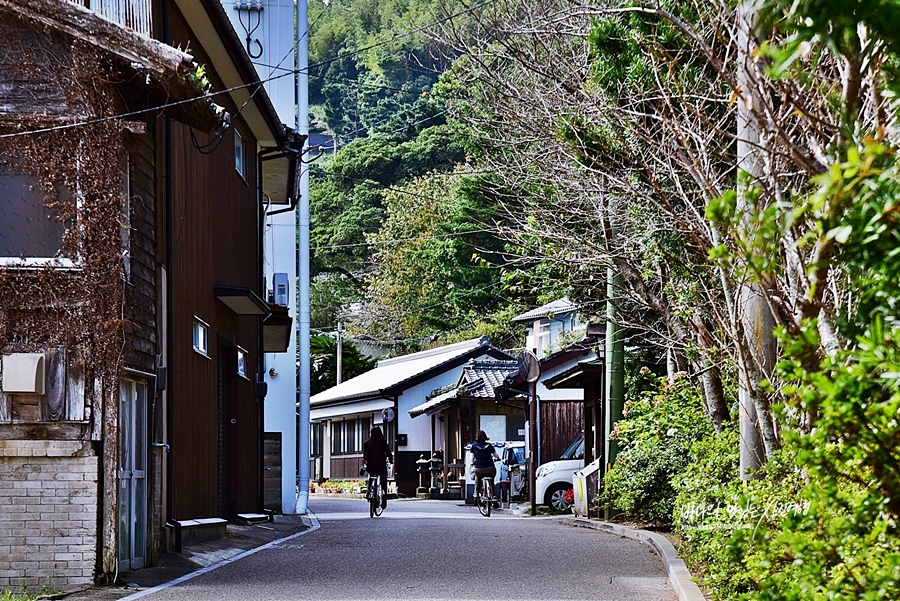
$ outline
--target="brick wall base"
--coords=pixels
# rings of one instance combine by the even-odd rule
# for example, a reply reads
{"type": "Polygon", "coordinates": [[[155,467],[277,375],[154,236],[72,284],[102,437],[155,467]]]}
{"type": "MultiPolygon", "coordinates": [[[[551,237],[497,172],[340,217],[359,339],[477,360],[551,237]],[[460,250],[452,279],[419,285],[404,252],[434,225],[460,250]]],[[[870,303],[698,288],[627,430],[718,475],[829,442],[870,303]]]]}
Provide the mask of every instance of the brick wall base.
{"type": "Polygon", "coordinates": [[[7,588],[19,593],[25,586],[30,593],[42,590],[66,591],[92,584],[97,556],[98,460],[87,441],[0,441],[0,567],[0,592],[7,588]]]}

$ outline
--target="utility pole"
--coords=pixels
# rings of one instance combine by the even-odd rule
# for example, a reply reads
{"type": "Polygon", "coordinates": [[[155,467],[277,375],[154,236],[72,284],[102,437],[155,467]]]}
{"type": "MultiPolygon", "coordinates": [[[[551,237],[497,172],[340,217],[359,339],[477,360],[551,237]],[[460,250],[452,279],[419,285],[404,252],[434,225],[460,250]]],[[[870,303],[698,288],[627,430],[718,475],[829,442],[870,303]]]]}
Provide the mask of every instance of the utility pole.
{"type": "Polygon", "coordinates": [[[340,384],[342,381],[342,351],[343,327],[342,322],[338,322],[337,331],[337,339],[336,362],[336,384],[340,384]]]}
{"type": "Polygon", "coordinates": [[[607,315],[605,349],[605,369],[606,373],[605,386],[606,409],[604,413],[604,461],[607,472],[615,462],[618,451],[618,443],[610,438],[616,423],[623,418],[624,404],[624,341],[619,327],[616,323],[617,317],[616,300],[620,295],[620,289],[623,284],[622,276],[611,267],[607,271],[607,315]]]}

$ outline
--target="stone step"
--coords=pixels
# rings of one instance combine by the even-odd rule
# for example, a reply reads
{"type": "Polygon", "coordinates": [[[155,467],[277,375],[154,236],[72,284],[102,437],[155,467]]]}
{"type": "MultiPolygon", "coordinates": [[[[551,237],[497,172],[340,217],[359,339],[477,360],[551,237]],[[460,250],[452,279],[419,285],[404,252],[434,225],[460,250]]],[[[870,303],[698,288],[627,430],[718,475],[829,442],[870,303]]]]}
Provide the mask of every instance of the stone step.
{"type": "Polygon", "coordinates": [[[237,515],[236,522],[250,525],[272,521],[272,518],[270,514],[260,513],[243,513],[237,515]]]}
{"type": "Polygon", "coordinates": [[[178,552],[184,547],[203,542],[220,539],[225,537],[227,532],[227,520],[220,518],[200,518],[202,519],[184,520],[176,521],[176,545],[178,552]]]}

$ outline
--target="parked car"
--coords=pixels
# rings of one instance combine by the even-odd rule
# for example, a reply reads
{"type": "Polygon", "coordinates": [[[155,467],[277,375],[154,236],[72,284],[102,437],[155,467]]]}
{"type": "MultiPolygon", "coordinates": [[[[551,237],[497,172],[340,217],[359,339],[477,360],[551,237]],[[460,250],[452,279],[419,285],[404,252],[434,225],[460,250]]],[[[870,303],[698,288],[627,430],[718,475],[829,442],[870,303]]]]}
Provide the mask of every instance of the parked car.
{"type": "Polygon", "coordinates": [[[567,510],[572,504],[566,500],[565,495],[568,490],[573,488],[573,477],[574,473],[584,468],[584,438],[582,434],[570,444],[558,460],[548,462],[539,466],[535,474],[535,498],[537,503],[546,505],[553,509],[560,510],[567,510]]]}

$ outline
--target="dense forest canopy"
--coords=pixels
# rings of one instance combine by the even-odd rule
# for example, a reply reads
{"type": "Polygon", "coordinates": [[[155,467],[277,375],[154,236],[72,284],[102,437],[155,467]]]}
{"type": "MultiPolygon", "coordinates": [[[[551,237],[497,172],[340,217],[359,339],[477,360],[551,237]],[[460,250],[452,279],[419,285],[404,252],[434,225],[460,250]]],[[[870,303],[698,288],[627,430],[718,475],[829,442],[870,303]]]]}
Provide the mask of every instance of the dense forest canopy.
{"type": "MultiPolygon", "coordinates": [[[[456,57],[452,48],[429,34],[442,9],[436,3],[337,0],[310,4],[310,86],[312,128],[331,137],[337,151],[313,166],[311,207],[313,256],[312,327],[329,332],[341,319],[348,324],[349,333],[393,353],[447,341],[487,334],[506,347],[521,344],[522,333],[509,323],[510,311],[538,300],[534,295],[523,298],[503,284],[511,277],[501,269],[504,246],[491,231],[497,217],[480,184],[481,174],[462,168],[476,151],[464,126],[447,118],[450,106],[434,93],[434,85],[456,57]]],[[[453,18],[466,18],[467,10],[459,8],[453,18]]]]}

